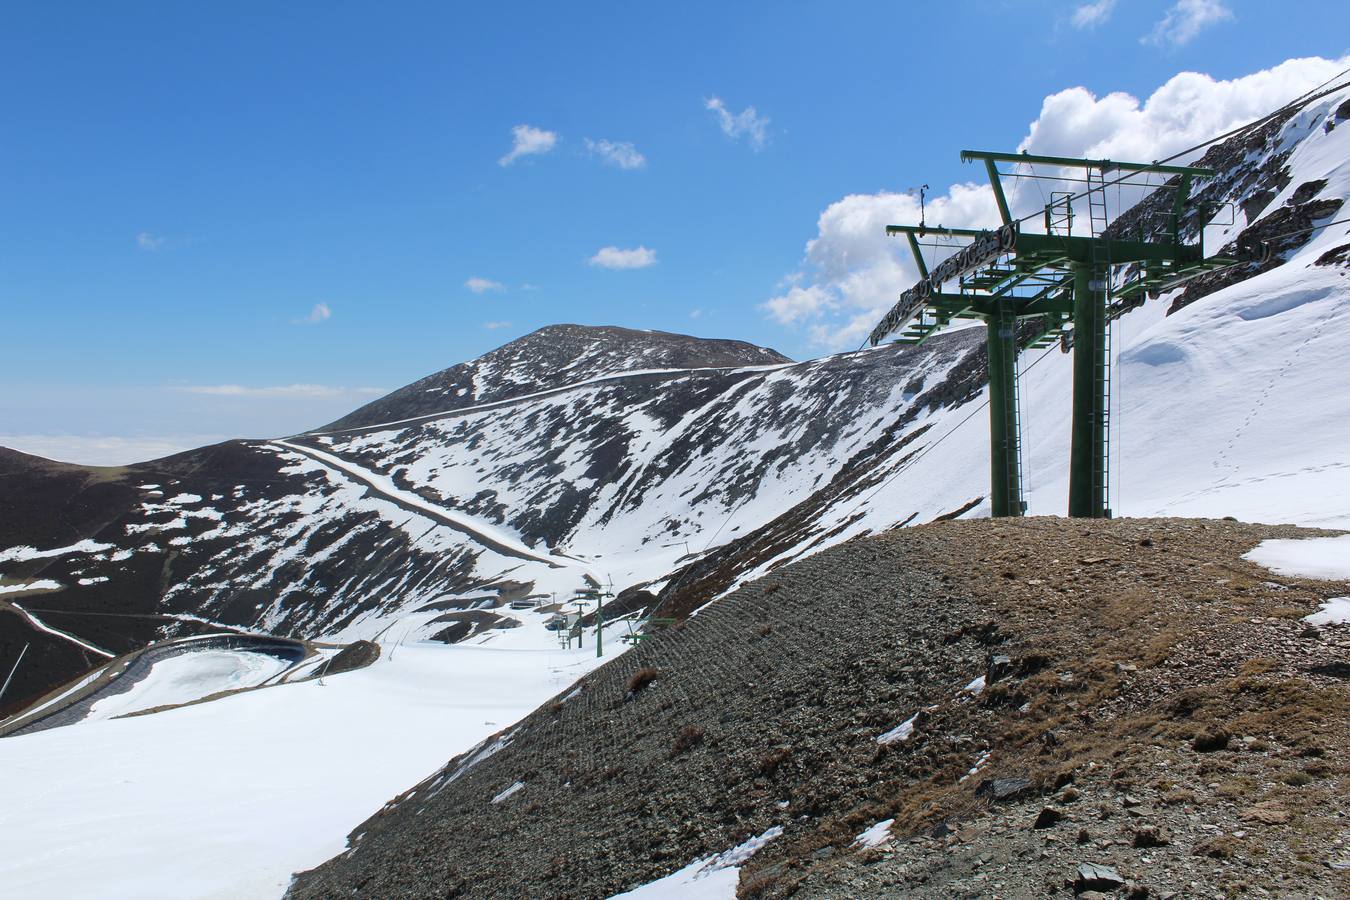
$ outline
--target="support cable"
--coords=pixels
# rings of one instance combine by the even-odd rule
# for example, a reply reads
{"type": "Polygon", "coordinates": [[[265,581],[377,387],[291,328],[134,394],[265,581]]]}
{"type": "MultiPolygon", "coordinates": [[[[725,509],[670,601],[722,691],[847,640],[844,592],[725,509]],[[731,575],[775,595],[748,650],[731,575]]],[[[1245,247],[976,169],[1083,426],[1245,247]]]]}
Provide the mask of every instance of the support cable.
{"type": "MultiPolygon", "coordinates": [[[[745,496],[732,508],[717,529],[705,544],[702,550],[698,552],[699,559],[690,561],[677,581],[663,590],[668,591],[671,597],[682,586],[697,564],[707,553],[716,539],[749,499],[753,496],[755,492],[747,492],[745,496]]],[[[828,399],[823,399],[813,414],[808,416],[804,415],[794,429],[792,435],[783,441],[784,446],[790,445],[809,423],[814,421],[815,415],[822,411],[828,403],[828,399]]]]}
{"type": "MultiPolygon", "coordinates": [[[[851,508],[849,513],[850,517],[859,507],[873,499],[879,492],[888,486],[911,466],[916,463],[986,408],[991,401],[987,397],[952,428],[932,443],[911,457],[894,472],[881,484],[851,508]]],[[[1028,372],[1053,352],[1057,347],[1053,345],[1023,370],[1023,374],[1028,372]]]]}

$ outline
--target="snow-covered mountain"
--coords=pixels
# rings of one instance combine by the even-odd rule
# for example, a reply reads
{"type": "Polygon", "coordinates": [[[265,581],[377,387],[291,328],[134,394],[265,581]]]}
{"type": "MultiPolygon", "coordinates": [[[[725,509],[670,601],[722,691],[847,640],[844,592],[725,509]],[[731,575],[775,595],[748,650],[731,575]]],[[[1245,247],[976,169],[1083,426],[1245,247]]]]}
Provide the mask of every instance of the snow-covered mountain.
{"type": "MultiPolygon", "coordinates": [[[[988,414],[984,410],[983,329],[954,330],[916,348],[896,345],[795,363],[764,347],[624,329],[550,326],[479,358],[425,378],[315,432],[269,441],[233,441],[126,468],[88,469],[0,450],[0,660],[29,648],[4,700],[9,711],[104,661],[157,639],[224,627],[296,638],[375,639],[390,653],[418,638],[461,642],[448,657],[423,646],[365,673],[348,673],[340,689],[313,690],[313,682],[271,686],[220,702],[133,719],[83,723],[69,730],[96,729],[113,765],[164,772],[180,745],[208,751],[222,778],[253,777],[222,750],[251,729],[289,732],[270,784],[295,784],[284,761],[302,761],[316,793],[350,768],[340,755],[324,755],[341,741],[353,715],[379,724],[361,731],[363,754],[408,751],[389,779],[373,779],[322,827],[314,820],[277,819],[286,836],[323,839],[272,859],[255,893],[272,891],[288,869],[317,864],[373,806],[561,688],[591,663],[579,651],[559,651],[545,625],[561,602],[588,585],[619,594],[610,617],[653,610],[680,616],[785,563],[863,534],[944,518],[988,513],[988,414]],[[491,713],[474,704],[474,673],[491,673],[491,713]]],[[[1350,528],[1350,397],[1340,363],[1350,354],[1350,91],[1318,97],[1212,149],[1199,162],[1219,170],[1183,224],[1211,249],[1267,242],[1274,252],[1268,261],[1219,271],[1121,314],[1113,329],[1112,506],[1118,516],[1187,515],[1350,528]]],[[[1071,360],[1054,347],[1024,355],[1021,382],[1029,511],[1062,515],[1066,503],[1071,360]]],[[[93,732],[25,736],[13,740],[89,773],[102,790],[109,822],[125,813],[121,781],[83,756],[93,732]]],[[[1114,227],[1153,228],[1155,206],[1171,201],[1160,193],[1114,227]]],[[[229,827],[262,835],[252,810],[240,806],[229,827]]],[[[102,820],[82,809],[92,845],[106,839],[102,820]]],[[[31,885],[39,893],[50,873],[33,869],[31,885]]],[[[221,861],[226,893],[236,860],[221,861]]]]}
{"type": "MultiPolygon", "coordinates": [[[[10,454],[3,458],[7,512],[0,524],[0,589],[52,628],[42,632],[16,616],[0,618],[0,651],[8,659],[29,639],[37,644],[9,699],[30,697],[89,666],[101,651],[120,654],[158,635],[186,633],[205,621],[282,635],[368,638],[412,613],[423,636],[462,637],[493,625],[538,624],[546,616],[503,609],[520,597],[558,599],[592,583],[628,593],[627,610],[652,604],[687,611],[782,562],[859,534],[987,509],[987,425],[981,408],[982,329],[952,332],[915,349],[895,345],[799,363],[753,345],[650,332],[565,325],[546,328],[401,389],[320,431],[276,441],[235,441],[124,469],[93,471],[10,454]],[[109,611],[166,618],[112,618],[109,611]]],[[[1336,219],[1350,190],[1350,100],[1342,93],[1323,97],[1210,150],[1200,162],[1221,172],[1201,189],[1184,227],[1214,248],[1258,238],[1276,248],[1272,260],[1209,275],[1122,315],[1114,327],[1113,504],[1117,515],[1226,515],[1320,525],[1347,524],[1350,468],[1344,460],[1350,397],[1339,381],[1350,312],[1345,225],[1310,228],[1336,219]]],[[[1053,348],[1023,355],[1022,404],[1030,512],[1063,513],[1067,488],[1070,359],[1053,348]]],[[[1150,228],[1152,205],[1171,201],[1162,191],[1119,221],[1117,229],[1150,228]]]]}
{"type": "Polygon", "coordinates": [[[469,362],[462,363],[425,377],[369,404],[329,425],[328,430],[387,423],[415,416],[480,405],[585,382],[620,373],[779,364],[792,361],[773,350],[738,341],[698,339],[670,333],[601,326],[555,325],[525,336],[469,362]]]}
{"type": "Polygon", "coordinates": [[[6,640],[38,642],[13,696],[29,696],[85,669],[103,653],[123,653],[159,634],[179,634],[212,623],[289,636],[372,637],[398,618],[417,613],[427,635],[464,636],[487,624],[539,623],[548,613],[474,617],[466,630],[460,611],[505,605],[523,597],[562,599],[589,585],[612,585],[616,593],[659,585],[683,560],[756,529],[822,490],[863,461],[897,452],[885,436],[977,394],[980,370],[973,335],[954,335],[919,350],[902,348],[793,364],[772,351],[743,344],[616,329],[555,325],[396,393],[326,430],[276,441],[235,441],[120,470],[85,470],[12,454],[5,458],[16,509],[5,521],[0,563],[10,599],[57,630],[5,629],[6,640]],[[420,413],[426,383],[467,386],[431,389],[450,408],[420,413]],[[404,418],[391,424],[350,426],[373,409],[404,418]]]}

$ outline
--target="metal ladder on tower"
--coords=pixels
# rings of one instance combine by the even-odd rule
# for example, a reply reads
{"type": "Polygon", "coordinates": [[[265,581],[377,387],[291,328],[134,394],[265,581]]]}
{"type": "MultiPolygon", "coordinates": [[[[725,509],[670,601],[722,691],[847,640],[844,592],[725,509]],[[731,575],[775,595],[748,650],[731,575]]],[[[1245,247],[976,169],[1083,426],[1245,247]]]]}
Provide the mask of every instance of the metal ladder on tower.
{"type": "Polygon", "coordinates": [[[1024,481],[1026,470],[1023,443],[1021,404],[1021,375],[1017,345],[1017,326],[1014,321],[1011,350],[1014,354],[1012,395],[1010,433],[1016,442],[1016,464],[1019,475],[1016,481],[1018,495],[1012,499],[1020,515],[1025,515],[1027,511],[1024,481]]]}
{"type": "MultiPolygon", "coordinates": [[[[1109,489],[1110,483],[1110,454],[1112,362],[1112,328],[1110,322],[1110,310],[1112,299],[1112,278],[1110,240],[1093,243],[1092,260],[1094,279],[1100,274],[1101,284],[1091,285],[1095,294],[1098,290],[1104,295],[1100,309],[1105,320],[1102,324],[1103,345],[1093,364],[1095,385],[1101,396],[1101,420],[1099,425],[1102,442],[1100,454],[1094,454],[1093,479],[1093,494],[1107,518],[1111,517],[1109,489]]],[[[1105,185],[1105,170],[1100,168],[1089,168],[1086,173],[1091,233],[1093,237],[1103,237],[1109,223],[1105,185]]]]}

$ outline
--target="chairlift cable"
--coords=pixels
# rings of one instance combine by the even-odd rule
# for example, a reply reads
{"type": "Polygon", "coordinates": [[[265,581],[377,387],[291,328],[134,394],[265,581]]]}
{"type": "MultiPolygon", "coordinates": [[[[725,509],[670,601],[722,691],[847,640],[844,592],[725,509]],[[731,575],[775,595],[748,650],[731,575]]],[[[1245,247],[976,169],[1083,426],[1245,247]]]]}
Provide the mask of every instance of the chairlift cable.
{"type": "MultiPolygon", "coordinates": [[[[850,516],[861,506],[871,500],[882,490],[888,486],[911,466],[916,463],[958,430],[977,414],[984,410],[990,403],[987,397],[959,422],[935,441],[920,451],[897,469],[890,477],[861,500],[850,509],[850,516]]],[[[1039,357],[1022,370],[1023,376],[1048,356],[1058,347],[1052,345],[1039,357]]]]}

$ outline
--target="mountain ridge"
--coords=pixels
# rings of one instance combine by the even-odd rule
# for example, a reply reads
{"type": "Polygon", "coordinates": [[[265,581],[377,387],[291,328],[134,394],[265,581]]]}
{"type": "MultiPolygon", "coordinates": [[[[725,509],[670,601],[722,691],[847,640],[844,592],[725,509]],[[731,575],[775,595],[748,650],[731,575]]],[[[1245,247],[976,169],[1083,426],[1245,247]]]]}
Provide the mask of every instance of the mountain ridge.
{"type": "MultiPolygon", "coordinates": [[[[428,635],[449,633],[444,618],[496,594],[500,607],[522,590],[557,593],[614,577],[617,590],[646,598],[633,613],[656,599],[643,588],[674,564],[690,538],[733,540],[772,520],[819,488],[870,439],[855,423],[861,414],[873,429],[942,378],[932,366],[975,358],[969,335],[944,338],[925,350],[895,348],[800,363],[752,345],[622,329],[566,326],[533,333],[460,367],[472,377],[499,370],[472,399],[486,402],[446,409],[438,393],[434,413],[406,422],[295,436],[285,441],[234,440],[119,469],[94,470],[26,460],[0,476],[14,512],[0,531],[0,570],[23,595],[24,584],[55,583],[41,598],[71,633],[113,653],[127,652],[158,636],[182,636],[216,623],[298,637],[347,632],[351,639],[368,639],[386,617],[436,604],[443,615],[426,626],[428,635]],[[540,340],[580,364],[559,372],[529,353],[540,340]],[[813,459],[823,467],[811,482],[790,477],[789,460],[813,459]],[[609,571],[615,541],[626,547],[617,570],[609,571]],[[635,372],[612,370],[617,364],[662,364],[635,372]],[[568,548],[579,537],[610,546],[568,548]],[[753,504],[763,484],[781,485],[753,504]],[[103,549],[69,551],[85,540],[103,549]],[[70,516],[72,502],[91,514],[70,516]],[[668,480],[683,470],[685,487],[668,480]]],[[[44,692],[96,662],[81,646],[41,632],[12,689],[10,703],[44,692]]],[[[0,629],[0,653],[18,653],[31,636],[12,627],[0,629]]]]}
{"type": "Polygon", "coordinates": [[[314,431],[319,432],[364,427],[465,407],[512,399],[519,396],[607,375],[649,369],[727,368],[792,363],[789,358],[772,349],[734,340],[695,337],[671,332],[638,330],[614,326],[587,326],[566,323],[545,326],[475,358],[438,371],[385,395],[314,431]]]}

